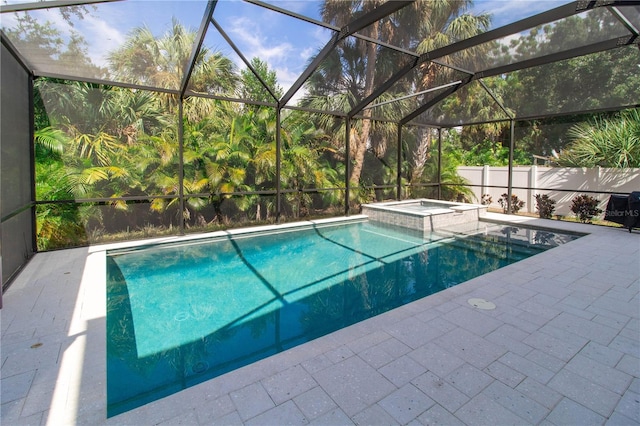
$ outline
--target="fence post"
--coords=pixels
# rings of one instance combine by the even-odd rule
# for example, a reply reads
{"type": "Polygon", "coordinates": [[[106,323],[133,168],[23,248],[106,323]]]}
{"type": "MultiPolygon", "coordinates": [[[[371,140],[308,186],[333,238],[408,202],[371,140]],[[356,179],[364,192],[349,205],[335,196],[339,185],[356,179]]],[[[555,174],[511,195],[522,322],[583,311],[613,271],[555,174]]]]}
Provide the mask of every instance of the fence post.
{"type": "Polygon", "coordinates": [[[350,162],[350,133],[351,121],[348,116],[344,118],[345,120],[345,216],[350,216],[350,175],[351,171],[350,162]]]}
{"type": "Polygon", "coordinates": [[[485,194],[489,193],[490,177],[490,167],[489,165],[485,165],[483,166],[482,175],[482,184],[481,189],[480,200],[482,200],[482,196],[485,194]]]}
{"type": "Polygon", "coordinates": [[[281,200],[282,196],[281,179],[282,146],[281,129],[281,108],[279,104],[276,108],[276,223],[280,225],[281,215],[281,200]]]}
{"type": "Polygon", "coordinates": [[[529,187],[532,188],[528,190],[528,196],[529,202],[528,213],[535,213],[535,197],[537,193],[537,165],[533,164],[530,168],[529,177],[529,187]]]}
{"type": "MultiPolygon", "coordinates": [[[[442,129],[441,126],[438,130],[438,151],[437,180],[438,184],[437,195],[437,199],[440,200],[442,199],[442,142],[442,129]]],[[[428,132],[431,132],[430,128],[428,132]]]]}
{"type": "Polygon", "coordinates": [[[185,207],[184,184],[184,109],[183,105],[184,99],[179,96],[178,103],[179,101],[178,110],[178,152],[179,156],[178,173],[178,185],[179,207],[180,211],[179,220],[179,235],[185,235],[185,207]]]}
{"type": "Polygon", "coordinates": [[[396,182],[396,198],[398,201],[402,200],[402,124],[398,124],[397,131],[397,161],[396,165],[397,169],[396,182]]]}
{"type": "Polygon", "coordinates": [[[507,213],[510,214],[512,213],[512,204],[513,182],[513,158],[515,142],[515,132],[514,121],[513,118],[510,122],[510,139],[509,152],[508,171],[507,206],[507,213]]]}

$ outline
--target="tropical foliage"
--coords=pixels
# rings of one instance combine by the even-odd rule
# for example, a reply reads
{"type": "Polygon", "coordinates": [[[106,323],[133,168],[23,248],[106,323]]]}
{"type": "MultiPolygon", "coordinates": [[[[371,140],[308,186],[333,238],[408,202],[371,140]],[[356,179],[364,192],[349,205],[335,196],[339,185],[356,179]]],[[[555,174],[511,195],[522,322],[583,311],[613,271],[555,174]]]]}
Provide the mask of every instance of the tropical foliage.
{"type": "Polygon", "coordinates": [[[572,141],[560,158],[560,164],[568,166],[583,167],[640,167],[640,108],[623,111],[619,115],[608,118],[595,117],[588,121],[574,125],[568,133],[572,141]]]}
{"type": "MultiPolygon", "coordinates": [[[[36,81],[34,110],[38,239],[40,249],[77,245],[135,232],[136,237],[172,233],[183,226],[188,230],[215,229],[235,223],[273,222],[279,212],[284,220],[344,212],[345,181],[351,182],[349,208],[356,211],[362,202],[395,198],[398,175],[406,197],[437,196],[452,200],[477,201],[456,170],[459,165],[507,165],[511,132],[505,121],[449,129],[440,136],[419,119],[402,129],[401,147],[397,147],[398,121],[427,99],[392,101],[460,78],[459,69],[477,69],[525,59],[590,39],[596,27],[611,25],[607,17],[594,13],[535,30],[511,41],[509,46],[489,42],[440,59],[441,63],[426,61],[391,88],[375,102],[394,101],[376,108],[364,108],[349,124],[349,149],[347,153],[346,119],[322,111],[350,112],[408,62],[408,56],[383,46],[387,42],[422,54],[488,30],[491,16],[471,13],[471,0],[420,1],[360,31],[361,35],[382,41],[382,45],[356,37],[344,38],[307,81],[301,103],[315,113],[275,108],[283,93],[273,69],[257,57],[250,60],[252,70],[239,70],[229,57],[204,46],[196,58],[186,93],[205,96],[185,96],[45,78],[36,81]],[[246,98],[245,104],[221,99],[246,98]],[[375,120],[374,111],[390,120],[375,120]],[[276,200],[276,188],[281,188],[281,200],[276,200]],[[442,158],[437,157],[440,139],[442,158]],[[275,142],[279,134],[281,153],[275,142]]],[[[551,76],[575,69],[575,75],[598,75],[586,83],[596,82],[606,88],[606,101],[616,102],[640,87],[640,78],[627,75],[622,85],[609,64],[635,60],[619,50],[485,79],[482,84],[470,84],[437,105],[424,118],[464,122],[471,117],[480,122],[516,115],[525,116],[563,108],[555,93],[574,93],[551,76]],[[497,107],[496,100],[521,106],[519,110],[497,107]]],[[[71,60],[91,76],[110,75],[130,84],[178,90],[197,34],[174,19],[164,34],[155,34],[147,27],[135,28],[121,47],[108,53],[105,69],[92,64],[79,33],[66,41],[49,22],[41,23],[24,14],[11,37],[23,41],[54,61],[71,60]]],[[[514,164],[531,164],[534,154],[546,156],[561,151],[563,160],[590,164],[629,167],[639,162],[638,109],[614,117],[609,114],[565,131],[585,117],[519,122],[514,164]],[[544,125],[560,123],[563,130],[550,135],[544,125]]],[[[324,0],[321,11],[323,21],[339,27],[376,8],[382,1],[324,0]]],[[[570,98],[580,108],[597,108],[598,100],[570,98]]],[[[90,14],[90,8],[82,8],[73,13],[90,14]]]]}

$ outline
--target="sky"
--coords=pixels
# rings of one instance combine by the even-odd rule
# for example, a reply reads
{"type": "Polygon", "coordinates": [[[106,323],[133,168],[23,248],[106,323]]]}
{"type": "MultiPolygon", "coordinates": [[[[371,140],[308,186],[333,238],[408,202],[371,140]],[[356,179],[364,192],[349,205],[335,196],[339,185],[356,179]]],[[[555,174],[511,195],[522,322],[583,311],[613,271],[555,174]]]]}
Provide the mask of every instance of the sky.
{"type": "MultiPolygon", "coordinates": [[[[276,74],[280,85],[285,91],[292,85],[303,71],[314,54],[326,44],[332,34],[330,30],[239,0],[219,0],[214,13],[214,18],[249,61],[255,56],[262,58],[276,74]]],[[[31,12],[39,21],[48,21],[64,34],[69,34],[72,29],[82,34],[87,42],[90,59],[97,65],[106,66],[108,53],[116,49],[123,44],[131,30],[137,27],[146,26],[158,37],[170,28],[172,16],[176,18],[184,25],[195,31],[199,28],[207,2],[200,0],[172,1],[130,0],[119,2],[97,4],[89,7],[90,13],[81,20],[75,19],[73,28],[58,14],[45,10],[31,12]]],[[[492,27],[501,26],[565,3],[567,1],[551,0],[476,0],[472,9],[474,13],[492,13],[492,27]]],[[[320,0],[290,0],[280,1],[268,0],[267,3],[319,20],[320,0]]],[[[207,32],[205,46],[213,51],[220,50],[234,60],[241,70],[245,65],[212,25],[207,32]]],[[[11,27],[16,23],[13,14],[0,15],[2,27],[11,27]]],[[[25,2],[20,0],[1,0],[2,4],[25,2]]]]}

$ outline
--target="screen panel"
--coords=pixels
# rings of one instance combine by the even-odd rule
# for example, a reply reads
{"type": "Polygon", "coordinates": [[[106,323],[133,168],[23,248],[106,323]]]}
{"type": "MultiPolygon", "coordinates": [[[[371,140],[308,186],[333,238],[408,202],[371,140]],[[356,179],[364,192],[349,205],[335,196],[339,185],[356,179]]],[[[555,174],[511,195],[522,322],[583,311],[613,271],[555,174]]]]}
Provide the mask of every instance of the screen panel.
{"type": "Polygon", "coordinates": [[[516,118],[541,117],[546,115],[580,113],[588,111],[637,105],[640,101],[640,75],[637,71],[640,64],[640,54],[636,45],[632,45],[517,71],[506,76],[506,82],[514,89],[503,92],[505,106],[516,112],[516,118]]]}
{"type": "MultiPolygon", "coordinates": [[[[153,92],[137,91],[84,83],[45,79],[39,79],[36,88],[36,167],[37,199],[45,201],[176,194],[178,189],[179,150],[178,141],[177,99],[171,95],[153,92]]],[[[189,102],[184,108],[189,114],[195,108],[189,102]]]]}
{"type": "Polygon", "coordinates": [[[474,72],[478,72],[505,65],[532,59],[542,56],[570,50],[596,43],[630,35],[629,30],[612,14],[605,8],[597,8],[585,12],[531,28],[516,34],[511,35],[445,56],[441,60],[448,64],[461,66],[474,72]]]}
{"type": "Polygon", "coordinates": [[[30,83],[28,75],[6,48],[2,45],[1,68],[2,77],[1,106],[2,119],[1,136],[1,164],[2,168],[1,175],[2,180],[1,191],[2,204],[1,205],[2,217],[6,216],[27,205],[32,201],[31,154],[31,134],[30,123],[29,90],[30,83]]]}
{"type": "Polygon", "coordinates": [[[184,2],[162,1],[123,1],[6,13],[2,15],[2,29],[36,72],[79,78],[95,79],[176,90],[180,88],[185,64],[190,57],[196,34],[206,8],[206,0],[194,0],[184,2]]]}
{"type": "Polygon", "coordinates": [[[31,110],[30,106],[31,78],[3,43],[0,58],[2,84],[0,108],[2,119],[0,123],[0,209],[2,220],[0,228],[0,253],[3,285],[19,270],[34,253],[33,240],[32,197],[33,185],[31,110]]]}
{"type": "Polygon", "coordinates": [[[32,246],[33,233],[34,233],[31,208],[2,222],[1,227],[2,245],[2,281],[3,285],[15,275],[26,263],[34,255],[34,250],[32,246]]]}

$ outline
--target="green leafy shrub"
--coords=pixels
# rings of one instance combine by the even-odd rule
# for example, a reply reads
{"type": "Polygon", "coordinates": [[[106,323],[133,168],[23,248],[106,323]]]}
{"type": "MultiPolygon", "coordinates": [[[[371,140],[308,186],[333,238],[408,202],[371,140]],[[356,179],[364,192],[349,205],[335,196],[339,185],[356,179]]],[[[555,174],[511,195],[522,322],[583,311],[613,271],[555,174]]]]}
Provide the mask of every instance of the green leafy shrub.
{"type": "MultiPolygon", "coordinates": [[[[467,150],[461,150],[460,154],[463,165],[474,166],[482,166],[486,165],[493,166],[507,166],[509,163],[509,147],[502,144],[501,142],[486,139],[481,142],[477,143],[467,150]]],[[[530,154],[525,151],[518,149],[514,149],[514,164],[527,165],[532,163],[532,158],[530,154]]]]}
{"type": "Polygon", "coordinates": [[[640,108],[634,108],[619,113],[612,117],[606,118],[595,116],[591,120],[574,125],[567,133],[572,142],[562,153],[559,159],[560,166],[579,167],[600,167],[631,168],[640,167],[640,108]]]}
{"type": "MultiPolygon", "coordinates": [[[[521,200],[513,193],[511,196],[511,212],[515,214],[525,205],[525,202],[521,200]]],[[[508,194],[504,193],[498,201],[502,208],[504,213],[508,213],[508,194]]]]}
{"type": "Polygon", "coordinates": [[[592,218],[602,213],[602,210],[598,208],[598,200],[592,196],[585,194],[576,196],[572,201],[572,204],[570,209],[576,216],[579,221],[583,223],[591,223],[592,218]]]}
{"type": "Polygon", "coordinates": [[[555,208],[556,200],[551,199],[548,195],[544,194],[545,195],[538,194],[535,195],[536,203],[536,209],[538,212],[540,218],[551,219],[555,208]]]}

